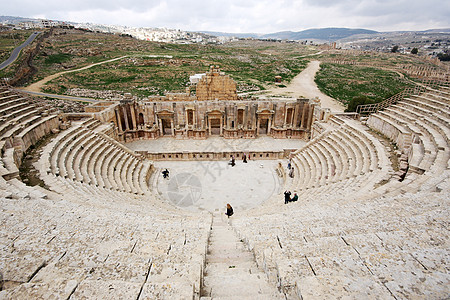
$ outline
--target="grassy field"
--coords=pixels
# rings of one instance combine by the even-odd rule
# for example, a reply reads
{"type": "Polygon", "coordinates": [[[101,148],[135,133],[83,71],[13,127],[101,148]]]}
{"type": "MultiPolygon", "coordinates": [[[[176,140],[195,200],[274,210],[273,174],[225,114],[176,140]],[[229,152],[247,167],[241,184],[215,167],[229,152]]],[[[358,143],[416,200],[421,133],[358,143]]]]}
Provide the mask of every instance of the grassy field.
{"type": "Polygon", "coordinates": [[[315,81],[321,91],[343,103],[346,104],[354,97],[361,96],[365,96],[373,101],[381,101],[403,90],[411,84],[397,73],[370,67],[366,67],[350,65],[344,65],[329,63],[322,63],[320,71],[316,74],[315,81]]]}
{"type": "Polygon", "coordinates": [[[288,82],[306,67],[308,61],[298,57],[318,51],[314,48],[296,44],[265,42],[239,41],[222,45],[196,45],[164,44],[137,40],[130,38],[112,35],[88,33],[73,30],[65,34],[56,34],[50,38],[48,42],[34,61],[39,70],[33,81],[35,81],[54,73],[125,55],[130,56],[122,60],[97,66],[84,71],[66,74],[50,82],[44,90],[54,93],[65,93],[67,89],[79,87],[88,89],[101,90],[107,89],[128,92],[138,96],[161,95],[168,91],[175,92],[184,91],[188,83],[190,75],[207,72],[210,65],[217,65],[225,72],[237,81],[240,91],[260,90],[273,83],[276,75],[281,75],[284,81],[288,82]]]}
{"type": "MultiPolygon", "coordinates": [[[[185,45],[160,43],[137,40],[133,38],[110,34],[97,33],[78,30],[54,29],[53,34],[44,40],[38,54],[34,57],[33,64],[38,71],[27,84],[37,81],[47,76],[63,71],[77,69],[91,64],[126,55],[124,59],[96,66],[86,70],[65,74],[49,82],[44,90],[53,93],[67,93],[68,89],[77,88],[100,91],[105,90],[113,90],[122,93],[128,92],[140,97],[152,95],[162,95],[167,92],[184,92],[191,74],[207,72],[210,65],[217,65],[227,74],[237,81],[239,92],[255,91],[271,87],[274,83],[274,77],[280,75],[283,81],[281,85],[287,85],[291,79],[303,70],[311,58],[304,56],[320,51],[318,47],[292,43],[242,40],[220,45],[201,45],[197,44],[185,45]]],[[[382,100],[404,89],[409,83],[395,72],[386,70],[405,64],[426,65],[427,63],[411,55],[371,53],[355,54],[343,52],[326,52],[312,59],[324,60],[316,77],[316,83],[324,93],[346,104],[355,96],[366,96],[372,100],[382,100]],[[325,63],[334,59],[351,60],[369,67],[325,63]]],[[[0,49],[11,49],[14,45],[9,33],[0,34],[0,49]]],[[[18,63],[0,72],[0,77],[11,76],[18,63]]],[[[17,31],[17,39],[25,40],[31,31],[17,31]]]]}

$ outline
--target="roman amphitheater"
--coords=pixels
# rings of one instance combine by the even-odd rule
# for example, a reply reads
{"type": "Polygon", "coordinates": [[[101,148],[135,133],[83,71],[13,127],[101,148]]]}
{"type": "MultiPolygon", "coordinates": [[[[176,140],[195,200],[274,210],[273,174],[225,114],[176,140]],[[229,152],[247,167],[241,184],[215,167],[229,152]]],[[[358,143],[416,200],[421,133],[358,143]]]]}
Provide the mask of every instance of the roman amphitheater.
{"type": "Polygon", "coordinates": [[[235,81],[215,67],[211,67],[190,90],[138,102],[129,97],[119,102],[98,102],[85,107],[85,112],[61,114],[5,84],[0,90],[1,178],[1,253],[0,257],[1,299],[381,299],[447,299],[450,295],[449,195],[450,91],[447,74],[434,74],[416,86],[378,104],[358,107],[358,113],[344,113],[328,107],[321,98],[244,99],[237,95],[235,81]],[[28,149],[38,148],[39,159],[34,164],[45,187],[27,185],[19,177],[19,166],[28,149]],[[299,195],[298,201],[283,204],[286,189],[299,195]],[[227,202],[234,207],[235,214],[230,219],[224,215],[227,202]],[[168,180],[163,178],[161,172],[167,168],[170,173],[168,180]],[[289,176],[288,158],[293,166],[293,177],[289,176]],[[234,167],[227,164],[232,156],[237,160],[234,167]],[[49,140],[41,148],[38,144],[45,137],[49,140]],[[242,162],[244,153],[249,162],[242,162]]]}

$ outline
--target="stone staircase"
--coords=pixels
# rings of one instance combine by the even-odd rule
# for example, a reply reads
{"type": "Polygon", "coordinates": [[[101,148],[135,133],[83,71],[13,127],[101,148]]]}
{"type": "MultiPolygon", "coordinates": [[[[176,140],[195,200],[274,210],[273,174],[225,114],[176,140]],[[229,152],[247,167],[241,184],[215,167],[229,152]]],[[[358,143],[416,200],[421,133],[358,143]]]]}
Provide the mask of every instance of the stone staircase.
{"type": "Polygon", "coordinates": [[[285,299],[284,295],[279,293],[275,287],[270,285],[267,280],[267,276],[257,266],[253,254],[246,249],[244,243],[238,239],[230,224],[231,220],[226,217],[216,213],[213,217],[211,232],[208,245],[208,251],[206,257],[206,266],[204,272],[203,285],[201,293],[201,299],[205,300],[210,299],[285,299]]]}

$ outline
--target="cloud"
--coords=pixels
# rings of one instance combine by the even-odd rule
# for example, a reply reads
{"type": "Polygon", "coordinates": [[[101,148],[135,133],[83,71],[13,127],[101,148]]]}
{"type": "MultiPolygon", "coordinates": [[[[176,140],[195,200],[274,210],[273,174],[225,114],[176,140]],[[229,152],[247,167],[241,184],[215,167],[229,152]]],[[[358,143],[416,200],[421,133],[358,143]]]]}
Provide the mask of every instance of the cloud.
{"type": "Polygon", "coordinates": [[[237,32],[254,32],[267,33],[285,30],[297,31],[310,28],[337,27],[365,28],[384,31],[405,30],[415,30],[450,27],[450,2],[433,0],[426,1],[418,0],[300,0],[231,0],[227,1],[217,0],[204,1],[194,0],[188,2],[180,0],[139,0],[135,1],[121,0],[77,0],[67,1],[53,0],[43,1],[18,0],[6,2],[2,6],[2,14],[7,15],[30,17],[37,16],[59,20],[123,25],[141,27],[158,27],[179,28],[185,30],[203,30],[237,32]]]}

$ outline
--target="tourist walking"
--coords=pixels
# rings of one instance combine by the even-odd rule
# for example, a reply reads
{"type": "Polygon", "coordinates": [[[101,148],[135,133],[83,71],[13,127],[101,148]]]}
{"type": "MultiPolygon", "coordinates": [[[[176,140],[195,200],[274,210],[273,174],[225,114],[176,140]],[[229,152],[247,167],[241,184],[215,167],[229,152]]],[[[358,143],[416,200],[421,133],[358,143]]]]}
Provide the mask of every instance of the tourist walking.
{"type": "Polygon", "coordinates": [[[228,218],[232,216],[234,213],[233,209],[229,203],[227,205],[227,212],[225,213],[228,217],[228,218]]]}
{"type": "Polygon", "coordinates": [[[169,172],[167,168],[163,171],[162,170],[163,178],[167,179],[165,178],[169,178],[169,172]]]}
{"type": "Polygon", "coordinates": [[[294,167],[292,166],[290,170],[289,175],[290,178],[294,178],[294,167]]]}
{"type": "Polygon", "coordinates": [[[247,157],[245,153],[243,153],[243,163],[247,163],[247,157]]]}
{"type": "Polygon", "coordinates": [[[231,159],[229,163],[233,168],[235,165],[235,160],[234,156],[231,156],[231,159]]]}
{"type": "Polygon", "coordinates": [[[291,159],[288,160],[287,168],[290,170],[291,168],[291,159]]]}

